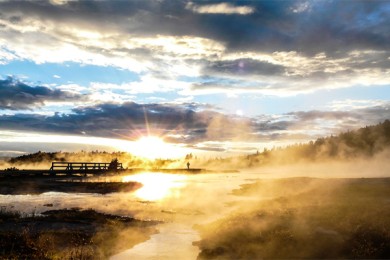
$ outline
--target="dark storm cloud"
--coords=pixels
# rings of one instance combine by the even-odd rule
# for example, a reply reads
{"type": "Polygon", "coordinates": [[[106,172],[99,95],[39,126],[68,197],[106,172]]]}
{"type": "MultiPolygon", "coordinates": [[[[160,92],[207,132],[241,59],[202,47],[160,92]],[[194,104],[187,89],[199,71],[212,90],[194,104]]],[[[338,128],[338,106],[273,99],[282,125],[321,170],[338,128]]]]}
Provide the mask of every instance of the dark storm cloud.
{"type": "Polygon", "coordinates": [[[132,102],[121,104],[102,104],[94,106],[75,108],[70,114],[61,114],[57,113],[51,116],[32,114],[26,114],[4,115],[0,116],[0,129],[33,131],[40,132],[51,132],[67,134],[86,134],[90,136],[95,136],[115,138],[138,138],[140,133],[145,133],[147,128],[153,129],[157,134],[167,136],[166,141],[191,144],[204,141],[209,141],[244,140],[250,136],[254,126],[252,120],[248,118],[237,117],[210,110],[203,110],[204,106],[191,103],[178,105],[170,104],[139,104],[132,102]]]}
{"type": "Polygon", "coordinates": [[[332,53],[342,53],[347,50],[365,49],[382,50],[389,50],[389,34],[390,22],[388,18],[390,11],[390,4],[386,1],[307,1],[307,8],[299,8],[305,1],[255,1],[246,3],[254,7],[255,13],[243,16],[232,16],[209,14],[194,14],[195,28],[199,28],[203,35],[226,43],[230,50],[253,50],[270,52],[275,51],[298,51],[311,55],[319,52],[332,53]]]}
{"type": "Polygon", "coordinates": [[[284,70],[283,66],[273,64],[265,62],[262,62],[251,59],[236,59],[238,60],[223,61],[219,61],[211,62],[204,67],[203,71],[205,74],[210,73],[232,75],[278,75],[283,74],[284,70]]]}
{"type": "Polygon", "coordinates": [[[45,101],[52,101],[56,102],[67,101],[79,101],[85,98],[81,95],[59,90],[53,90],[47,87],[43,86],[30,86],[15,79],[11,77],[9,77],[3,80],[0,79],[0,109],[18,110],[21,109],[32,109],[37,107],[43,105],[45,101]]]}
{"type": "Polygon", "coordinates": [[[102,104],[94,106],[73,109],[73,113],[67,114],[61,114],[57,113],[52,116],[26,114],[4,115],[0,116],[0,128],[7,129],[28,130],[60,133],[75,134],[85,133],[89,135],[106,137],[127,138],[131,137],[132,132],[143,131],[148,127],[167,133],[167,131],[193,131],[206,128],[209,118],[204,114],[176,105],[147,104],[143,105],[131,102],[120,105],[116,104],[102,104]]]}
{"type": "MultiPolygon", "coordinates": [[[[157,104],[139,104],[132,102],[121,104],[102,104],[94,106],[76,108],[69,114],[56,114],[52,116],[29,114],[0,115],[0,129],[33,131],[38,132],[52,132],[66,134],[72,134],[127,139],[137,138],[140,133],[144,133],[148,127],[160,135],[167,136],[166,141],[178,143],[194,144],[205,141],[255,141],[285,140],[293,138],[305,140],[316,138],[325,134],[336,133],[350,129],[355,129],[364,125],[376,124],[390,118],[390,108],[386,106],[352,110],[348,112],[320,111],[295,112],[283,115],[279,118],[265,116],[256,118],[237,117],[210,110],[201,110],[194,104],[189,105],[157,104]],[[328,130],[329,132],[309,133],[315,129],[328,130]],[[328,124],[333,122],[333,126],[328,129],[322,123],[328,124]]],[[[212,149],[216,146],[210,145],[212,149]]]]}
{"type": "Polygon", "coordinates": [[[147,124],[150,128],[172,130],[180,128],[191,129],[201,128],[205,126],[201,117],[191,109],[186,108],[178,105],[150,104],[140,104],[132,102],[128,102],[121,105],[115,104],[102,104],[91,107],[77,108],[73,110],[74,114],[68,115],[74,120],[84,125],[84,131],[92,131],[96,128],[101,129],[109,129],[116,128],[120,129],[145,128],[147,124]],[[94,121],[93,126],[88,126],[94,121]],[[83,124],[83,121],[88,122],[87,124],[83,124]]]}

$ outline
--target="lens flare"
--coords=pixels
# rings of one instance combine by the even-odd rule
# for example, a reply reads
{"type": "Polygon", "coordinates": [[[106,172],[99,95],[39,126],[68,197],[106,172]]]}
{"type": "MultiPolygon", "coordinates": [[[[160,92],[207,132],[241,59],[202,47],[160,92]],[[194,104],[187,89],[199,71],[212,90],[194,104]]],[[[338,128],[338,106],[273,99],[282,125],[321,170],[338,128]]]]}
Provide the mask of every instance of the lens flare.
{"type": "Polygon", "coordinates": [[[117,148],[131,153],[132,154],[148,159],[158,159],[175,158],[180,157],[185,155],[188,149],[186,149],[178,145],[171,144],[167,143],[161,138],[154,136],[144,136],[135,141],[125,143],[117,148]]]}

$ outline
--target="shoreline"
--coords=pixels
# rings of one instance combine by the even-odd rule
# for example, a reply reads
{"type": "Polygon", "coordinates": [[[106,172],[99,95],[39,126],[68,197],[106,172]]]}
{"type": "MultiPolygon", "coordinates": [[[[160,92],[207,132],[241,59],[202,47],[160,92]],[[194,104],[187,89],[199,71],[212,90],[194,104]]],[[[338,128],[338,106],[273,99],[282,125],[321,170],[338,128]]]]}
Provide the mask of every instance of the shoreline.
{"type": "Polygon", "coordinates": [[[64,178],[36,178],[38,177],[28,178],[18,177],[16,178],[10,178],[0,179],[0,195],[14,195],[41,194],[47,192],[81,193],[93,193],[104,194],[116,192],[132,192],[142,187],[142,184],[137,182],[96,182],[84,181],[85,179],[68,179],[73,181],[64,181],[64,178]]]}
{"type": "Polygon", "coordinates": [[[201,168],[189,168],[191,169],[183,168],[129,168],[127,169],[119,170],[115,172],[108,172],[108,171],[97,173],[84,173],[83,170],[78,171],[74,171],[71,175],[64,172],[58,173],[57,172],[54,176],[51,171],[46,169],[24,169],[4,170],[0,170],[0,179],[3,178],[34,177],[51,178],[60,177],[64,178],[71,177],[76,177],[99,176],[113,176],[120,175],[124,173],[154,172],[170,173],[175,174],[193,174],[216,173],[239,173],[240,171],[234,169],[228,170],[213,170],[201,168]]]}

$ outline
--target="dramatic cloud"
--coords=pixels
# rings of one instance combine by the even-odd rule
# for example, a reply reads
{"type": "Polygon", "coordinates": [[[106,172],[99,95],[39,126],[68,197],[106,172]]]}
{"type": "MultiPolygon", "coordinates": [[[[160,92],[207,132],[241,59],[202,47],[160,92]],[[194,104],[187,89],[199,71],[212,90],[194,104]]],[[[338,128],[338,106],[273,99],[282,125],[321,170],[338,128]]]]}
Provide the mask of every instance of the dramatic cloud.
{"type": "Polygon", "coordinates": [[[60,114],[58,113],[53,116],[35,115],[27,114],[5,115],[1,118],[3,128],[26,130],[35,130],[66,133],[79,133],[94,134],[102,136],[106,136],[128,138],[132,138],[132,131],[144,131],[148,125],[158,130],[173,130],[177,128],[192,129],[196,128],[199,123],[200,127],[204,127],[199,119],[193,119],[195,112],[176,106],[168,106],[153,104],[143,105],[130,102],[121,105],[111,104],[105,104],[89,107],[74,108],[73,113],[67,114],[60,114]]]}
{"type": "Polygon", "coordinates": [[[50,88],[43,86],[30,86],[14,79],[11,76],[3,80],[0,80],[0,109],[16,110],[25,109],[32,109],[44,105],[44,103],[48,101],[55,102],[63,102],[70,101],[74,102],[79,101],[84,99],[84,97],[78,94],[73,93],[68,91],[54,90],[50,88]]]}
{"type": "MultiPolygon", "coordinates": [[[[255,1],[243,5],[241,1],[225,2],[203,1],[78,1],[51,0],[47,1],[0,1],[0,63],[4,64],[13,60],[29,60],[39,63],[62,62],[68,61],[127,69],[145,77],[179,81],[184,77],[195,77],[222,81],[216,85],[221,85],[227,80],[242,80],[240,84],[231,86],[239,89],[249,81],[255,82],[251,87],[258,88],[257,94],[281,96],[312,92],[321,89],[331,89],[352,87],[358,85],[387,85],[390,80],[389,64],[390,20],[390,3],[386,1],[255,1]]],[[[157,92],[177,91],[171,84],[156,88],[149,84],[150,91],[157,92]]],[[[181,94],[186,95],[199,94],[191,84],[187,84],[181,94]]],[[[187,83],[207,84],[208,80],[201,82],[187,78],[187,83]]],[[[223,87],[218,93],[224,93],[223,87]]],[[[213,87],[214,94],[218,88],[213,87]]]]}
{"type": "Polygon", "coordinates": [[[233,143],[241,143],[240,150],[250,150],[259,143],[278,144],[285,142],[305,141],[321,136],[380,122],[390,117],[387,89],[390,81],[390,2],[386,1],[206,1],[179,1],[39,0],[0,0],[0,65],[3,76],[16,75],[24,82],[9,78],[0,81],[0,109],[5,110],[0,117],[0,128],[20,131],[47,132],[128,139],[135,138],[149,129],[172,143],[185,143],[197,149],[220,151],[235,149],[233,143]],[[30,82],[44,82],[32,87],[30,82]],[[68,102],[65,108],[57,102],[68,102]]]}
{"type": "Polygon", "coordinates": [[[376,124],[390,117],[389,106],[360,109],[346,112],[332,111],[318,111],[294,112],[278,116],[278,117],[265,115],[252,118],[228,115],[207,108],[197,104],[140,104],[132,102],[120,104],[103,104],[92,106],[75,108],[71,114],[56,114],[52,116],[33,114],[24,114],[4,115],[0,116],[0,129],[42,132],[49,132],[134,140],[150,131],[152,134],[164,137],[166,141],[176,143],[185,143],[200,149],[212,150],[223,148],[210,145],[230,142],[252,142],[287,141],[292,142],[297,140],[303,142],[314,139],[320,136],[333,134],[350,129],[355,129],[363,125],[376,124]]]}

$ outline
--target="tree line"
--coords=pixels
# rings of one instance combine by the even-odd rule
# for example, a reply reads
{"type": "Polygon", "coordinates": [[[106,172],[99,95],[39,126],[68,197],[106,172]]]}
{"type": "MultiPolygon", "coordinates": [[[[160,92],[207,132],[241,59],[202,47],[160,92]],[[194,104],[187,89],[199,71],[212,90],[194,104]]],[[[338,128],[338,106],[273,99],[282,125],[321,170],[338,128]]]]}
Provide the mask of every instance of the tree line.
{"type": "MultiPolygon", "coordinates": [[[[376,125],[364,127],[354,131],[348,131],[335,136],[322,137],[314,141],[270,149],[265,149],[261,152],[243,156],[238,156],[227,158],[211,158],[207,160],[200,160],[192,154],[187,154],[182,161],[196,161],[197,167],[206,167],[220,169],[221,167],[234,168],[241,168],[254,167],[271,164],[287,164],[299,162],[316,162],[330,160],[347,160],[364,157],[371,157],[381,152],[390,147],[390,121],[386,120],[376,125]]],[[[23,155],[9,159],[8,163],[15,165],[21,165],[31,163],[41,164],[56,161],[95,161],[108,162],[116,158],[123,163],[125,167],[137,167],[154,168],[175,167],[180,166],[180,159],[172,160],[163,159],[147,160],[125,152],[116,152],[94,151],[88,152],[84,151],[78,152],[40,152],[23,155]]]]}

